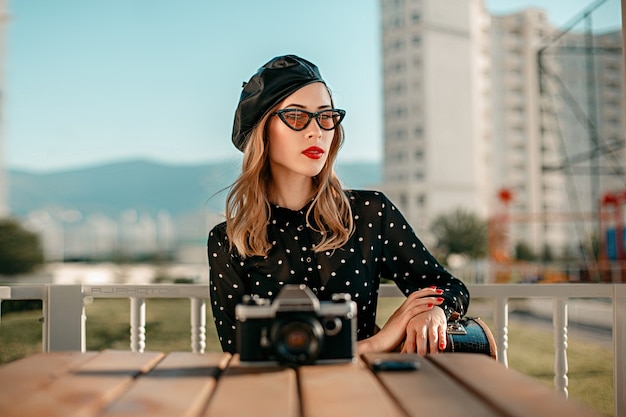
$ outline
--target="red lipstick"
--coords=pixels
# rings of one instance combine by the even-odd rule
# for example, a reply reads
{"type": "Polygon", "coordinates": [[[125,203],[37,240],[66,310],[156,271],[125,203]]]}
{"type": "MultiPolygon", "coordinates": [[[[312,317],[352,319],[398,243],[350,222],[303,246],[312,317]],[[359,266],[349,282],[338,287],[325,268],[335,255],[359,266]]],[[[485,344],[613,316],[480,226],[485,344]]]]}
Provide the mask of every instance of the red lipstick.
{"type": "Polygon", "coordinates": [[[312,146],[303,151],[302,153],[306,156],[311,159],[319,159],[323,156],[324,152],[325,151],[321,148],[316,146],[312,146]]]}

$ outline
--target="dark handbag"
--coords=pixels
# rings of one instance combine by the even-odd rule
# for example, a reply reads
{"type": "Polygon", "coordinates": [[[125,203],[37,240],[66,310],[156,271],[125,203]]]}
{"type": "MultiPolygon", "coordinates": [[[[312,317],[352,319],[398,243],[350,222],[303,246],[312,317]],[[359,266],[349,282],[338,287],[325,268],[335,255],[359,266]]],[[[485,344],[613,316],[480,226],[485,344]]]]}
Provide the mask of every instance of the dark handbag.
{"type": "Polygon", "coordinates": [[[447,334],[448,341],[445,352],[456,352],[479,353],[488,355],[497,360],[497,349],[494,337],[489,328],[483,320],[477,317],[462,317],[464,318],[451,317],[448,323],[447,334]]]}

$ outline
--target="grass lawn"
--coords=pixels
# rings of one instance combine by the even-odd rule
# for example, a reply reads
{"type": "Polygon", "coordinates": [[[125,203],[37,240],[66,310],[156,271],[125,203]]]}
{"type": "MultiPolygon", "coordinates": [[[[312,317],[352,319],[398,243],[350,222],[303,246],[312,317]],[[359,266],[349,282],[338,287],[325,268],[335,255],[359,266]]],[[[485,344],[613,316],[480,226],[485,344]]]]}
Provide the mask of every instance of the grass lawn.
{"type": "MultiPolygon", "coordinates": [[[[568,341],[569,385],[569,397],[586,404],[606,416],[613,416],[613,371],[612,350],[605,346],[577,339],[570,336],[568,341]]],[[[189,299],[147,299],[146,304],[146,351],[191,351],[189,299]]],[[[553,386],[554,354],[552,332],[528,324],[511,321],[509,327],[509,344],[508,357],[509,367],[535,378],[549,386],[553,386]]],[[[129,301],[122,299],[96,299],[86,307],[87,350],[118,349],[130,349],[129,301]]],[[[41,350],[41,311],[22,311],[3,314],[0,324],[0,364],[11,361],[41,350]]],[[[208,312],[207,323],[207,351],[221,351],[211,316],[208,312]]],[[[396,299],[383,299],[379,308],[379,322],[383,323],[399,303],[396,299]]]]}

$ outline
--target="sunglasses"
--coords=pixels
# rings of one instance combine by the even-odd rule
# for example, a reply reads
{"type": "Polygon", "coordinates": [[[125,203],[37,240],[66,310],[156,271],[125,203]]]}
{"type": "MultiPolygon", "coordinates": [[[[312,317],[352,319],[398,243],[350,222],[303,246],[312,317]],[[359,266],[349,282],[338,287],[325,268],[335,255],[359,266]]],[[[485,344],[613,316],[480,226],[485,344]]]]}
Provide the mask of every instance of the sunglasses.
{"type": "Polygon", "coordinates": [[[346,114],[345,110],[337,109],[328,109],[313,113],[300,109],[287,108],[287,109],[278,110],[270,115],[273,116],[278,115],[281,120],[290,128],[296,131],[302,131],[309,125],[312,119],[315,119],[321,129],[329,131],[335,129],[341,122],[346,114]]]}

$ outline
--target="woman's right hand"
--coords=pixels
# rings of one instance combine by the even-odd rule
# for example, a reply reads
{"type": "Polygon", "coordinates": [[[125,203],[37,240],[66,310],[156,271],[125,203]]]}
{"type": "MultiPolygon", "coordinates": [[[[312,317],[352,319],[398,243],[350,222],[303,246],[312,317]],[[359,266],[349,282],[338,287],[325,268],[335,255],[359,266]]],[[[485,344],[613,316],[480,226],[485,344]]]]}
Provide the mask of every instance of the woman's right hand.
{"type": "Polygon", "coordinates": [[[411,293],[402,304],[390,317],[382,329],[372,337],[362,340],[357,343],[357,352],[360,354],[371,352],[385,352],[392,351],[398,347],[405,339],[407,334],[406,329],[410,320],[416,316],[432,309],[443,302],[442,298],[437,298],[443,291],[434,287],[429,287],[411,293]]]}

